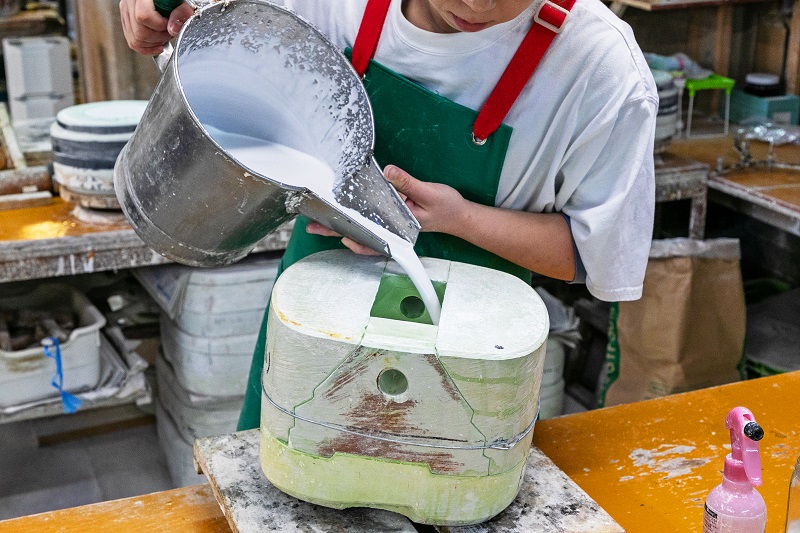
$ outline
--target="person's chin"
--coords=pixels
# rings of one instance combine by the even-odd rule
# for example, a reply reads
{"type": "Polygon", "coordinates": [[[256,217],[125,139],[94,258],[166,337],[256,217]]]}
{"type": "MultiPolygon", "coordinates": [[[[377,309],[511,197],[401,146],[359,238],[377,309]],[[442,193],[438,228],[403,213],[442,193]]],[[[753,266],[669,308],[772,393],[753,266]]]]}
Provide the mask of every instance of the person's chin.
{"type": "Polygon", "coordinates": [[[455,15],[451,14],[450,17],[450,25],[459,31],[464,32],[477,32],[487,28],[492,24],[490,22],[476,23],[472,23],[465,20],[455,15]]]}

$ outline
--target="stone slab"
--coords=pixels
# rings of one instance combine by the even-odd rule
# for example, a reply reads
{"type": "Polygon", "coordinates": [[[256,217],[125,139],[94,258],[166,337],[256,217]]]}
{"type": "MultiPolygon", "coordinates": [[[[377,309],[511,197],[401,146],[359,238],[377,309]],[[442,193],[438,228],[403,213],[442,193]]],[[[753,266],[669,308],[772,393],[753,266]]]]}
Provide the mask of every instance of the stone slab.
{"type": "MultiPolygon", "coordinates": [[[[416,532],[414,524],[401,515],[374,509],[349,509],[341,511],[304,502],[283,493],[269,483],[261,471],[259,460],[259,433],[257,429],[232,434],[195,440],[194,451],[196,468],[208,478],[216,498],[233,531],[237,533],[253,533],[268,530],[293,531],[349,531],[416,532]]],[[[438,528],[441,533],[502,533],[523,532],[558,533],[569,532],[616,533],[625,531],[604,510],[535,446],[530,453],[522,488],[518,497],[504,512],[487,522],[473,526],[438,528]]]]}
{"type": "Polygon", "coordinates": [[[415,529],[409,520],[400,515],[386,511],[370,509],[358,509],[336,510],[304,502],[287,495],[269,483],[262,472],[259,461],[259,430],[252,430],[232,434],[195,440],[194,449],[195,464],[199,473],[205,473],[211,485],[214,494],[231,528],[234,533],[254,533],[266,531],[297,532],[339,532],[358,533],[362,532],[415,533],[415,529]]]}

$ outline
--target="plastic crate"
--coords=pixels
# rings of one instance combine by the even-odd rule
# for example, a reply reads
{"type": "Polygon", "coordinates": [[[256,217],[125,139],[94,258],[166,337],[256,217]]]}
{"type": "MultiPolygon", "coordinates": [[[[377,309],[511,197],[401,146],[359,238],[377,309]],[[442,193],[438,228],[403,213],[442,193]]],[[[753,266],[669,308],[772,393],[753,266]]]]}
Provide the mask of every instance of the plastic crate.
{"type": "MultiPolygon", "coordinates": [[[[78,315],[78,326],[71,332],[67,341],[60,344],[64,390],[74,392],[93,388],[98,384],[100,365],[100,330],[106,323],[104,316],[94,307],[84,295],[69,286],[57,284],[43,284],[31,292],[13,297],[0,297],[0,311],[37,310],[49,310],[67,305],[78,315]]],[[[16,351],[0,351],[0,407],[7,407],[58,395],[57,389],[50,384],[56,372],[56,361],[47,357],[40,346],[16,351]]]]}

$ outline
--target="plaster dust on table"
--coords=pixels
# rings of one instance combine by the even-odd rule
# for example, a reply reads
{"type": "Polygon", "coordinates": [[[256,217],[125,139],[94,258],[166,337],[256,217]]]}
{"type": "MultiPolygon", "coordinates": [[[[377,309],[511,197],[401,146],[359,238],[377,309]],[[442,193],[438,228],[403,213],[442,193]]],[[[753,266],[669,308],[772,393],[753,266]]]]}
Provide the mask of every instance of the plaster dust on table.
{"type": "Polygon", "coordinates": [[[684,445],[662,444],[657,448],[648,450],[640,448],[634,449],[629,456],[633,461],[635,467],[647,467],[652,473],[663,473],[667,474],[664,479],[669,479],[691,473],[692,469],[707,464],[712,458],[688,458],[683,456],[693,451],[696,447],[684,445]]]}
{"type": "Polygon", "coordinates": [[[260,174],[288,185],[307,188],[315,193],[322,199],[339,206],[340,210],[388,243],[391,256],[406,272],[419,292],[434,324],[438,324],[441,311],[441,307],[431,281],[413,248],[413,244],[365,217],[355,210],[339,205],[334,196],[333,190],[336,178],[331,167],[321,160],[291,147],[257,138],[228,132],[206,125],[206,129],[212,138],[232,157],[244,166],[260,174]]]}

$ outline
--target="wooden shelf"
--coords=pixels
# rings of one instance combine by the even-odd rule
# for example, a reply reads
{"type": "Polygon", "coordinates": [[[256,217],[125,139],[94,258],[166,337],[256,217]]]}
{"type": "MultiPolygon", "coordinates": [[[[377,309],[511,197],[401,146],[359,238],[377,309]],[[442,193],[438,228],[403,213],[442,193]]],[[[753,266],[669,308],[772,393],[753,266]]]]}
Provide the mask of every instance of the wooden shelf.
{"type": "MultiPolygon", "coordinates": [[[[692,58],[701,57],[701,45],[707,33],[713,32],[713,56],[711,68],[717,75],[728,76],[732,41],[733,7],[737,5],[760,3],[765,3],[773,0],[615,0],[610,3],[610,10],[621,17],[629,6],[646,11],[662,11],[691,8],[693,12],[690,22],[688,47],[685,51],[692,58]],[[708,18],[709,11],[713,16],[713,22],[708,18]]],[[[787,57],[787,89],[789,93],[796,92],[800,81],[800,59],[794,56],[800,56],[800,32],[796,31],[800,20],[800,0],[794,0],[795,7],[791,25],[795,29],[791,33],[790,44],[787,57]]],[[[711,108],[715,108],[714,101],[711,108]]]]}
{"type": "Polygon", "coordinates": [[[38,9],[40,10],[23,11],[10,17],[0,18],[0,39],[15,37],[36,36],[50,34],[63,33],[65,25],[64,21],[60,17],[57,11],[50,9],[38,9]]]}
{"type": "Polygon", "coordinates": [[[704,236],[707,201],[707,180],[710,169],[707,164],[675,155],[669,152],[665,152],[655,156],[655,164],[656,202],[658,203],[682,200],[690,200],[691,204],[688,237],[701,240],[704,236]]]}
{"type": "Polygon", "coordinates": [[[618,0],[611,3],[612,9],[615,13],[620,9],[620,6],[628,6],[647,11],[660,11],[678,9],[704,7],[714,7],[752,3],[762,3],[772,0],[618,0]]]}

